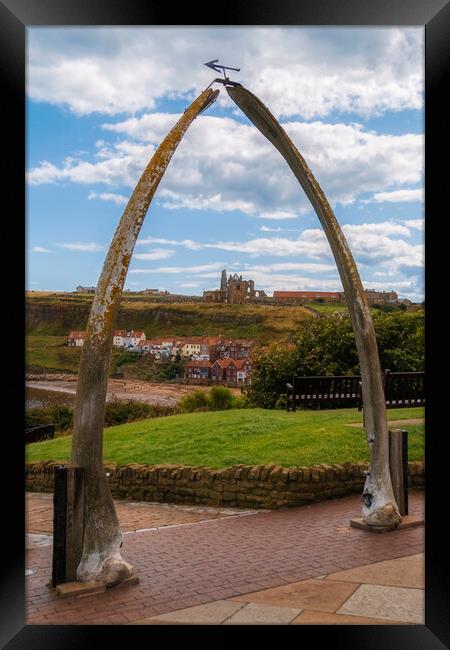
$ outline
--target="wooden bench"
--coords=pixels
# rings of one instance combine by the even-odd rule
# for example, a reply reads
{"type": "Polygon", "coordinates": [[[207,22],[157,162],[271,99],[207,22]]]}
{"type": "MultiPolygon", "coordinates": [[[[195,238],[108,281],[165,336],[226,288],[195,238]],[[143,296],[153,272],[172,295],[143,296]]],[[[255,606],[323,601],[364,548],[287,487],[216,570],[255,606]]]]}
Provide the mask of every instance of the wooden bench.
{"type": "MultiPolygon", "coordinates": [[[[292,382],[286,384],[286,411],[295,411],[297,406],[301,404],[311,408],[318,408],[326,406],[357,406],[360,411],[363,407],[360,376],[294,376],[292,382]]],[[[384,384],[386,404],[386,408],[420,407],[425,405],[424,382],[424,372],[392,372],[387,369],[384,373],[384,384]]]]}
{"type": "Polygon", "coordinates": [[[287,405],[287,411],[295,411],[297,406],[301,404],[309,406],[313,408],[322,406],[329,403],[346,406],[351,405],[357,405],[361,399],[360,394],[360,376],[310,376],[298,377],[294,376],[292,383],[286,383],[287,405]]]}
{"type": "MultiPolygon", "coordinates": [[[[419,407],[425,406],[424,376],[425,372],[391,372],[388,368],[384,373],[384,388],[385,392],[386,408],[396,408],[419,407]]],[[[362,399],[359,409],[362,410],[362,399]]]]}

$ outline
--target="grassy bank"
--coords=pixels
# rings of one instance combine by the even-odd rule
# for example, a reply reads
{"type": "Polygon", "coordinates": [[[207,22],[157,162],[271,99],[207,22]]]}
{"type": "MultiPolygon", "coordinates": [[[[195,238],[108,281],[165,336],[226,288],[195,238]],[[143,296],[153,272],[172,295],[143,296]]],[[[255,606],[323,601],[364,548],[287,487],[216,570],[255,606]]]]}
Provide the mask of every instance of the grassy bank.
{"type": "MultiPolygon", "coordinates": [[[[284,466],[309,465],[320,463],[334,463],[368,461],[369,457],[364,430],[347,425],[357,422],[362,423],[362,414],[355,409],[320,411],[298,411],[294,413],[260,409],[245,409],[228,411],[186,414],[141,421],[105,429],[104,444],[104,458],[106,462],[151,464],[166,463],[177,463],[196,466],[200,465],[217,468],[238,464],[264,464],[274,463],[284,466]]],[[[26,462],[42,460],[70,460],[71,436],[32,444],[26,447],[26,462]]],[[[424,425],[408,425],[409,439],[409,460],[422,460],[424,452],[424,425]]],[[[397,409],[387,413],[391,420],[422,417],[425,409],[397,409]]]]}
{"type": "MultiPolygon", "coordinates": [[[[47,372],[78,373],[81,353],[81,348],[71,347],[67,346],[67,340],[66,336],[53,336],[37,335],[39,336],[28,335],[26,338],[26,349],[25,353],[26,369],[27,372],[47,372]]],[[[112,354],[111,371],[115,370],[116,363],[124,353],[119,350],[113,350],[112,354]]]]}

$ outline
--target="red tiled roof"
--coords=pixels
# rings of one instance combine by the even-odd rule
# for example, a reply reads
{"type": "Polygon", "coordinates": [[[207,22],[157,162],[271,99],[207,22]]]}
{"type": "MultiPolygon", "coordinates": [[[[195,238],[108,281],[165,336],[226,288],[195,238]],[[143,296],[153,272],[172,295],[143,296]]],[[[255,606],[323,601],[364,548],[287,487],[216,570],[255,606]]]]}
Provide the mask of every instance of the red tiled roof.
{"type": "Polygon", "coordinates": [[[188,363],[186,367],[210,367],[213,365],[210,361],[202,360],[193,360],[188,363]]]}
{"type": "Polygon", "coordinates": [[[127,332],[124,330],[115,330],[113,334],[114,337],[125,337],[127,336],[127,332]]]}
{"type": "Polygon", "coordinates": [[[130,336],[134,338],[135,337],[140,337],[145,333],[142,331],[131,331],[130,334],[130,336]]]}
{"type": "Polygon", "coordinates": [[[225,369],[229,367],[229,365],[234,364],[237,369],[241,368],[243,364],[247,361],[249,360],[245,359],[223,358],[225,359],[219,359],[214,363],[216,363],[223,369],[225,369]]]}
{"type": "Polygon", "coordinates": [[[71,331],[68,336],[67,338],[72,339],[85,339],[86,337],[86,332],[84,331],[71,331]]]}

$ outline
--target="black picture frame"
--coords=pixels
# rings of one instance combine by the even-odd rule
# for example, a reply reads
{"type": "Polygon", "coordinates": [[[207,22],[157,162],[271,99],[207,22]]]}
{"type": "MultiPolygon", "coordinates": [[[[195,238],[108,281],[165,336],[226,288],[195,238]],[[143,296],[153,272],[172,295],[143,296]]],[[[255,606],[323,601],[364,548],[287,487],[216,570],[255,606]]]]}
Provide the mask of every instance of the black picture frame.
{"type": "MultiPolygon", "coordinates": [[[[447,241],[439,236],[441,223],[446,220],[447,162],[440,163],[439,157],[450,114],[445,92],[448,78],[450,7],[446,0],[314,0],[299,2],[263,0],[241,4],[234,0],[216,6],[212,16],[213,5],[190,4],[175,8],[167,3],[138,0],[77,0],[4,0],[0,5],[0,65],[3,95],[1,103],[4,133],[8,139],[3,154],[2,177],[4,193],[11,201],[3,231],[5,243],[15,253],[12,268],[12,291],[21,297],[25,283],[24,251],[26,194],[24,190],[25,114],[24,102],[25,80],[25,32],[27,27],[42,25],[210,25],[425,26],[425,126],[426,130],[425,173],[427,223],[425,232],[427,255],[426,273],[427,309],[426,341],[427,351],[427,406],[426,429],[426,590],[425,625],[391,626],[307,626],[258,628],[249,631],[282,641],[286,633],[297,642],[310,641],[317,647],[329,643],[335,648],[366,650],[384,648],[437,650],[450,645],[450,599],[447,525],[448,517],[448,456],[443,449],[448,438],[446,427],[446,381],[439,380],[444,362],[444,349],[433,357],[431,341],[448,342],[448,319],[443,312],[437,285],[439,277],[446,277],[447,241]]],[[[96,645],[109,638],[116,643],[143,643],[146,648],[158,635],[156,626],[25,626],[24,571],[24,460],[23,431],[20,419],[24,402],[23,362],[19,350],[19,333],[24,333],[24,302],[17,298],[15,308],[7,311],[4,328],[15,334],[14,345],[5,345],[8,374],[7,404],[18,402],[12,426],[2,432],[8,439],[7,456],[2,463],[13,470],[11,478],[3,481],[3,541],[7,545],[3,555],[0,589],[0,644],[13,650],[55,648],[63,644],[65,650],[96,645]]],[[[185,643],[189,635],[197,645],[211,632],[210,626],[174,626],[159,629],[168,640],[185,643]]],[[[228,626],[216,631],[214,643],[233,643],[245,634],[241,626],[228,626]]]]}

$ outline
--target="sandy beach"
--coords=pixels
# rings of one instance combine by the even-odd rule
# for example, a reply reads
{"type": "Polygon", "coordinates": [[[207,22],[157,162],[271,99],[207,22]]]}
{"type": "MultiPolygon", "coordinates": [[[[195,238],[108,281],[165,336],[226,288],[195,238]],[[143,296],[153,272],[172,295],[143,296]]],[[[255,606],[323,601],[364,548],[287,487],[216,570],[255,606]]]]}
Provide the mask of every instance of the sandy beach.
{"type": "MultiPolygon", "coordinates": [[[[171,406],[175,405],[185,394],[196,390],[209,391],[210,387],[206,386],[175,384],[168,384],[135,380],[130,380],[110,379],[108,383],[107,396],[107,400],[117,399],[122,400],[134,399],[149,403],[171,406]]],[[[26,387],[35,389],[75,395],[77,385],[77,381],[58,381],[34,380],[25,382],[26,387]]],[[[240,395],[240,389],[233,388],[229,389],[236,395],[240,395]]]]}

